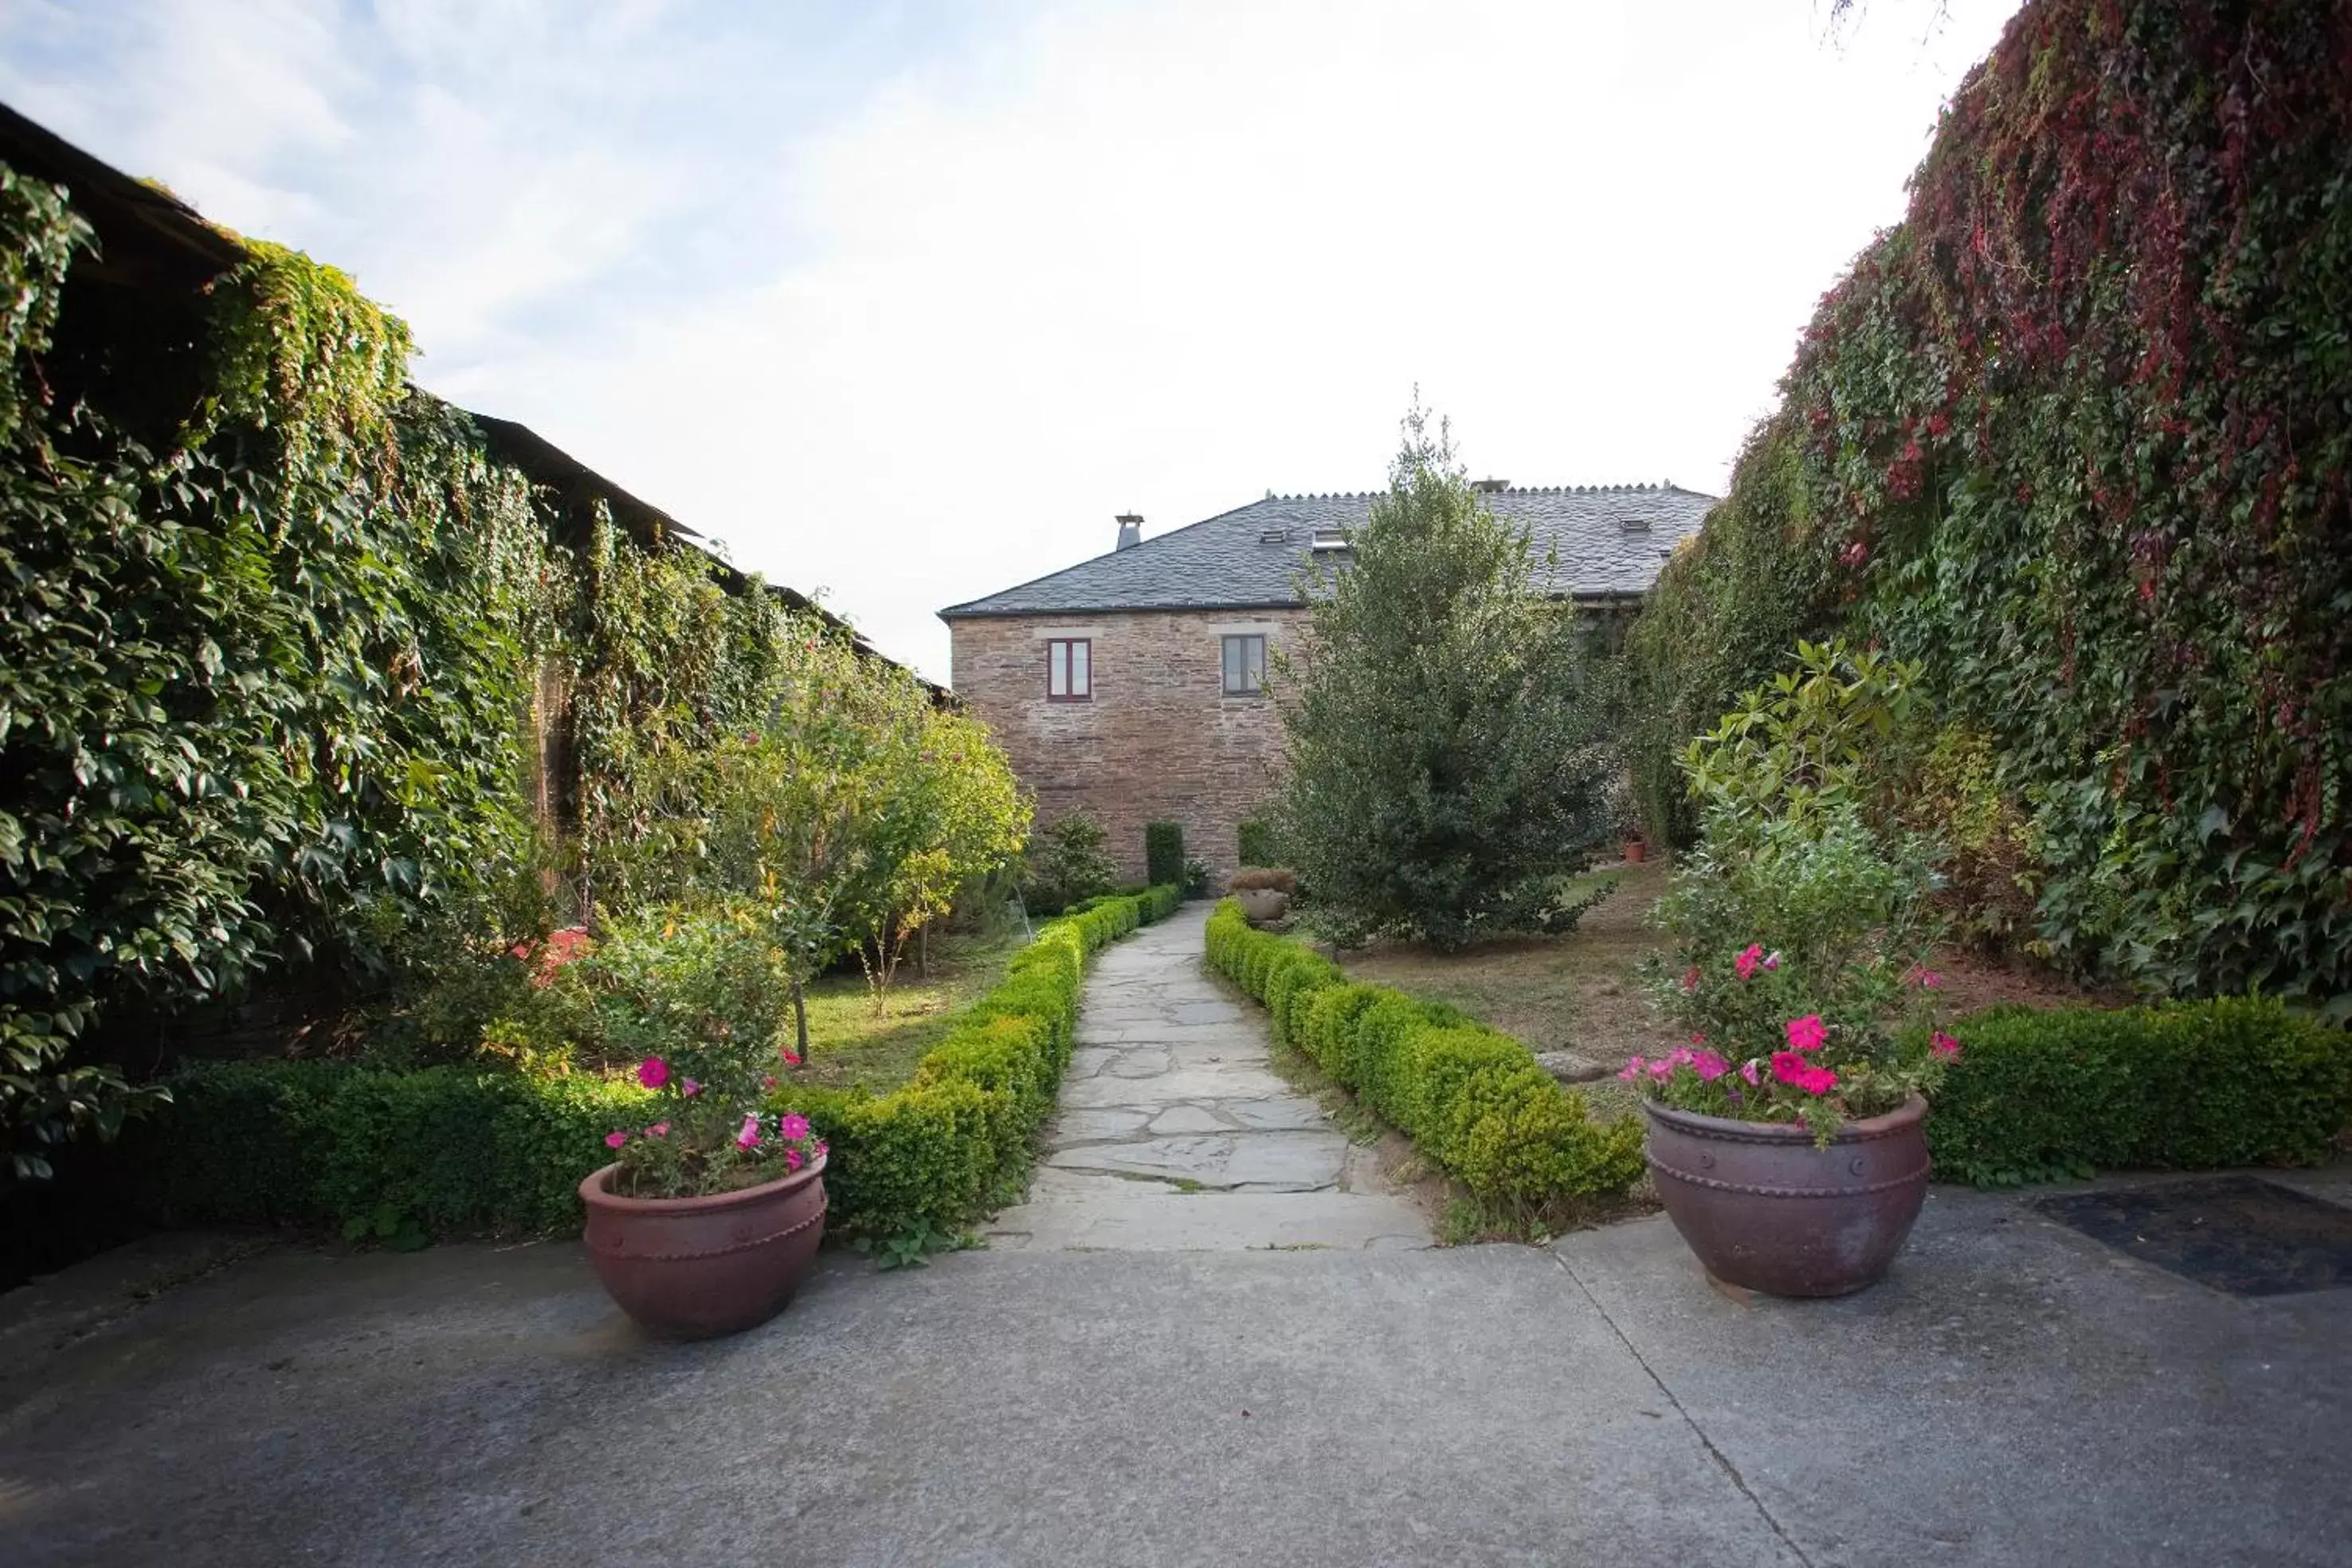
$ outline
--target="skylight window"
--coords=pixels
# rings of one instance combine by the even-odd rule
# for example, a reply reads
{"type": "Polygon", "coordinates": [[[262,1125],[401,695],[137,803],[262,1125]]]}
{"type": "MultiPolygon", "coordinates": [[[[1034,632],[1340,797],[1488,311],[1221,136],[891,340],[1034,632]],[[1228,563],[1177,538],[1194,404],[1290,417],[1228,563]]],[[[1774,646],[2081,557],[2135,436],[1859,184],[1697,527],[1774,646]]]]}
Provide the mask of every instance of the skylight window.
{"type": "Polygon", "coordinates": [[[1319,527],[1314,530],[1311,542],[1311,549],[1318,552],[1339,552],[1349,548],[1349,531],[1343,527],[1319,527]]]}

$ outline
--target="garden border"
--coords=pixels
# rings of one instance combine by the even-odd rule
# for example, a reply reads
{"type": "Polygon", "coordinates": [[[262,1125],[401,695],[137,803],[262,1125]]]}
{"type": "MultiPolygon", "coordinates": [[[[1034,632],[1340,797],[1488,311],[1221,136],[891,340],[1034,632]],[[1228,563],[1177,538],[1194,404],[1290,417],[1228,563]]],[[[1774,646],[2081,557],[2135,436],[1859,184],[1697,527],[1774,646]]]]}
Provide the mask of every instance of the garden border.
{"type": "MultiPolygon", "coordinates": [[[[562,1233],[579,1226],[578,1181],[610,1158],[605,1134],[645,1119],[656,1097],[625,1076],[540,1076],[451,1065],[394,1072],[334,1060],[192,1063],[168,1079],[174,1102],[126,1131],[123,1149],[142,1206],[163,1222],[338,1227],[348,1237],[417,1246],[436,1237],[500,1232],[562,1233]]],[[[1034,1154],[1033,1133],[1051,1112],[1072,1045],[1085,963],[1106,944],[1176,910],[1181,889],[1159,886],[1041,925],[1034,942],[1013,956],[1005,979],[965,1010],[905,1086],[887,1092],[780,1087],[767,1109],[801,1110],[832,1147],[827,1173],[832,1234],[894,1236],[925,1227],[948,1233],[1020,1189],[1034,1154]]]]}

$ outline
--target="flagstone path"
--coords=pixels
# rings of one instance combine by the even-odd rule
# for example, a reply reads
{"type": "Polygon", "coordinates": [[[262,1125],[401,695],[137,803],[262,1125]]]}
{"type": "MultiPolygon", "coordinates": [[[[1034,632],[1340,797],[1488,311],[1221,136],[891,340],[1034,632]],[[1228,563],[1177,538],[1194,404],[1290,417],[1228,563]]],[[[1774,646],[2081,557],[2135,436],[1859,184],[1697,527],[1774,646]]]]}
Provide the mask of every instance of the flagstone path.
{"type": "Polygon", "coordinates": [[[1383,1189],[1370,1160],[1271,1070],[1266,1015],[1232,999],[1202,968],[1203,930],[1211,906],[1196,902],[1100,953],[1087,982],[1072,1062],[1027,1200],[996,1217],[986,1234],[997,1249],[1219,1250],[1275,1247],[1405,1248],[1430,1245],[1428,1224],[1410,1200],[1383,1189]]]}

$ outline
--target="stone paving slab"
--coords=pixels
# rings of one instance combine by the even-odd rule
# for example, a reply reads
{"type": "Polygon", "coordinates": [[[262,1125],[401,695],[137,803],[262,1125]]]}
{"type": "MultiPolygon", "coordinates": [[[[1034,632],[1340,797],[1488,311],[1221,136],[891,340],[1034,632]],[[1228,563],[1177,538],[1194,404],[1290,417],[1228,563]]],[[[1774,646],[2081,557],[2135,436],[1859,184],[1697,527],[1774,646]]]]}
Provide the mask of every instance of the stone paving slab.
{"type": "Polygon", "coordinates": [[[1235,1063],[1222,1065],[1199,1065],[1176,1069],[1148,1079],[1128,1079],[1100,1075],[1066,1081],[1060,1103],[1072,1108],[1163,1106],[1188,1101],[1274,1099],[1290,1095],[1290,1086],[1266,1068],[1235,1063]]]}
{"type": "Polygon", "coordinates": [[[1337,1189],[1348,1145],[1342,1134],[1328,1130],[1311,1131],[1203,1133],[1083,1145],[1057,1150],[1047,1157],[1048,1164],[1063,1170],[1087,1170],[1192,1183],[1205,1188],[1289,1192],[1337,1189]]]}

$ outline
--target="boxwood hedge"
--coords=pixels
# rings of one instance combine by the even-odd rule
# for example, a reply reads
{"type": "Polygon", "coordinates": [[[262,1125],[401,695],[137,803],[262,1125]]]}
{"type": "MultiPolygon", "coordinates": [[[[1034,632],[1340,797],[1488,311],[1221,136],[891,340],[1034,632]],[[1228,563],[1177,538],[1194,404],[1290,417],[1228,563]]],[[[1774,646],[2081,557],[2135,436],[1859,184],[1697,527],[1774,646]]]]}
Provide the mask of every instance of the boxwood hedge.
{"type": "Polygon", "coordinates": [[[2314,1163],[2327,1157],[2352,1120],[2352,1040],[2344,1031],[2288,1012],[2277,999],[2238,997],[2114,1010],[1996,1008],[1960,1021],[1961,1057],[1936,1097],[1927,1129],[1939,1179],[1991,1185],[2091,1174],[2097,1168],[2196,1168],[2314,1163]]]}

